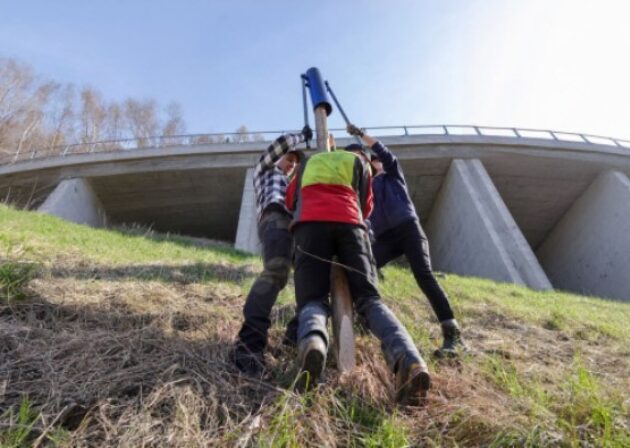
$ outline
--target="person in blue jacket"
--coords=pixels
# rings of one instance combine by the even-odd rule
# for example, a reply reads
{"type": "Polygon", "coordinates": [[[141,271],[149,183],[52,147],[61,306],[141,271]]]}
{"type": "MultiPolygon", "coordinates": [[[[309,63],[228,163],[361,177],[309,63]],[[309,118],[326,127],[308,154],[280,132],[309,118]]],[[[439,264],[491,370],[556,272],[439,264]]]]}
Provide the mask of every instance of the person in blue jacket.
{"type": "Polygon", "coordinates": [[[373,151],[372,165],[375,171],[373,181],[374,209],[370,217],[371,229],[374,235],[372,250],[378,269],[402,255],[406,256],[417,283],[429,301],[441,325],[444,340],[442,346],[434,353],[438,357],[454,357],[467,348],[463,341],[460,328],[455,318],[446,294],[437,281],[432,270],[428,242],[409,194],[403,172],[395,155],[384,145],[353,124],[349,124],[347,130],[350,135],[357,136],[373,151]]]}

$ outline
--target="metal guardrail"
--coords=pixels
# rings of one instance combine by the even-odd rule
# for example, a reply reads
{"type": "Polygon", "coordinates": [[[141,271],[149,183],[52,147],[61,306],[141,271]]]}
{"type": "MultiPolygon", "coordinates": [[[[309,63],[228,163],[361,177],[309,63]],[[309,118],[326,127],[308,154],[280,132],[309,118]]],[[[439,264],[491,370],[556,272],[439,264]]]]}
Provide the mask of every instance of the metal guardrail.
{"type": "MultiPolygon", "coordinates": [[[[243,133],[220,133],[162,136],[81,143],[42,149],[34,149],[26,152],[0,153],[0,164],[10,164],[27,160],[67,156],[77,154],[127,151],[178,146],[256,142],[267,142],[286,132],[300,132],[298,131],[258,131],[243,133]]],[[[602,145],[630,149],[630,140],[625,140],[602,136],[578,133],[537,129],[467,125],[413,125],[394,126],[366,127],[370,134],[381,137],[390,136],[459,136],[502,137],[520,139],[533,139],[602,145]]],[[[345,132],[345,129],[329,129],[333,132],[345,132]]]]}

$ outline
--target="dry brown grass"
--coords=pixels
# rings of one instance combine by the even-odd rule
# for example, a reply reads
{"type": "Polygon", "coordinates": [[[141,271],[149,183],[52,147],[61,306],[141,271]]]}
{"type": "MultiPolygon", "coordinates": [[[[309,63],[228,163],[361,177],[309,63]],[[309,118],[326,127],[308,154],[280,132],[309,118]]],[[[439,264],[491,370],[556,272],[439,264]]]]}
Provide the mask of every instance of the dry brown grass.
{"type": "MultiPolygon", "coordinates": [[[[15,411],[27,396],[38,415],[27,443],[67,446],[359,446],[404,440],[415,446],[488,446],[495,441],[499,446],[524,445],[533,436],[533,445],[569,445],[566,433],[558,425],[552,406],[540,406],[528,387],[536,385],[552,397],[562,397],[562,388],[578,353],[586,366],[615,390],[630,390],[627,346],[597,333],[581,339],[570,333],[521,322],[500,313],[469,306],[465,334],[477,353],[459,362],[432,363],[433,389],[426,407],[404,410],[392,405],[392,380],[373,338],[361,337],[358,341],[359,368],[340,377],[330,360],[323,386],[306,396],[293,393],[291,387],[295,374],[295,352],[280,345],[282,327],[292,313],[290,305],[276,307],[268,355],[269,375],[261,381],[239,376],[228,360],[231,345],[240,324],[244,293],[242,283],[257,273],[251,266],[212,265],[212,276],[194,264],[140,265],[114,268],[68,254],[55,256],[26,287],[27,300],[4,303],[0,310],[0,430],[16,426],[15,411]],[[487,367],[493,359],[516,368],[523,393],[511,391],[487,367]]],[[[426,323],[429,315],[424,307],[411,307],[409,319],[426,323]]],[[[439,339],[436,326],[430,326],[431,341],[421,341],[425,350],[439,339]]]]}

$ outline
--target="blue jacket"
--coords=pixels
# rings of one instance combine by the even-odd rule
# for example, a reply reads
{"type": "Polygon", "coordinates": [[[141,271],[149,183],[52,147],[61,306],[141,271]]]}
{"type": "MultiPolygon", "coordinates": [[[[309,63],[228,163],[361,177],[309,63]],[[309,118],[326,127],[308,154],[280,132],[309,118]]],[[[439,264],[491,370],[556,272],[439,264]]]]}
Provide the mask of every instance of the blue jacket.
{"type": "Polygon", "coordinates": [[[383,165],[384,172],[373,178],[372,183],[374,202],[374,208],[370,218],[371,228],[377,238],[384,233],[404,223],[418,218],[415,209],[408,192],[405,179],[397,158],[380,142],[376,142],[371,149],[378,157],[383,165]]]}

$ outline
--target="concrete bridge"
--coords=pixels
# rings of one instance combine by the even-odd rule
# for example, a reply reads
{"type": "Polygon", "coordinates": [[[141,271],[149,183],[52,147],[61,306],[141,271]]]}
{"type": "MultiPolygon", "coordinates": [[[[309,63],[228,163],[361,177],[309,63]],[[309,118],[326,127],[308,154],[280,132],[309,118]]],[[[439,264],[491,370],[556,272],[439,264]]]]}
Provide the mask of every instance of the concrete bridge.
{"type": "MultiPolygon", "coordinates": [[[[383,129],[383,133],[400,133],[379,138],[400,158],[411,193],[430,240],[435,269],[522,284],[537,289],[556,288],[621,300],[630,300],[630,159],[630,142],[575,134],[510,129],[494,132],[497,128],[445,127],[442,135],[409,132],[410,128],[383,129]],[[453,128],[469,129],[455,134],[453,128]]],[[[254,142],[163,145],[131,150],[99,151],[44,158],[34,157],[0,166],[0,198],[22,207],[44,211],[73,221],[96,226],[137,223],[162,231],[233,241],[238,248],[256,253],[259,249],[255,232],[255,213],[250,168],[269,141],[254,142]]],[[[340,147],[351,140],[337,139],[340,147]]]]}

